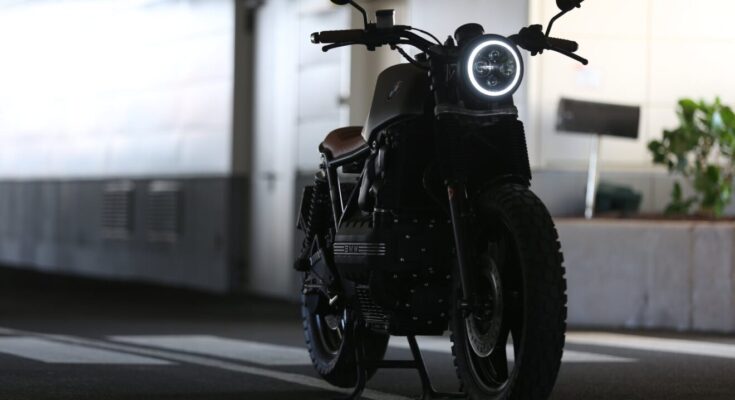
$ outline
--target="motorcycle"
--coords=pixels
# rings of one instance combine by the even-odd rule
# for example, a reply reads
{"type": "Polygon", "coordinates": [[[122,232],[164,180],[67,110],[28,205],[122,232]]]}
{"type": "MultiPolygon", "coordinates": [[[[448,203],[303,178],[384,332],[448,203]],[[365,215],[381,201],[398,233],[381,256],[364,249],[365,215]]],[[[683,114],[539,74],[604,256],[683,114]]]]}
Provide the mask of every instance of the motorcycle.
{"type": "Polygon", "coordinates": [[[581,5],[583,0],[556,0],[560,10],[544,31],[541,25],[529,25],[510,37],[486,33],[480,24],[465,24],[443,43],[427,31],[394,23],[394,10],[377,11],[375,23],[368,20],[367,12],[353,0],[331,0],[338,5],[351,5],[363,15],[364,29],[316,32],[310,38],[325,51],[360,44],[371,50],[387,45],[409,61],[386,69],[379,75],[369,116],[364,127],[344,127],[329,133],[319,147],[322,159],[314,184],[304,188],[297,226],[304,234],[303,248],[293,267],[303,275],[302,312],[305,340],[314,366],[321,378],[338,387],[353,389],[348,399],[360,398],[368,379],[382,368],[418,368],[425,398],[464,397],[471,399],[547,399],[552,390],[560,367],[566,328],[566,284],[561,249],[554,223],[543,203],[530,191],[531,176],[525,134],[512,98],[523,78],[524,66],[519,47],[536,56],[549,49],[587,65],[587,60],[575,54],[578,43],[549,36],[555,20],[581,5]],[[461,390],[456,393],[439,393],[432,386],[415,336],[451,333],[452,352],[461,390]],[[414,360],[384,360],[390,336],[406,336],[414,360]],[[419,53],[412,57],[403,46],[413,46],[419,53]]]}

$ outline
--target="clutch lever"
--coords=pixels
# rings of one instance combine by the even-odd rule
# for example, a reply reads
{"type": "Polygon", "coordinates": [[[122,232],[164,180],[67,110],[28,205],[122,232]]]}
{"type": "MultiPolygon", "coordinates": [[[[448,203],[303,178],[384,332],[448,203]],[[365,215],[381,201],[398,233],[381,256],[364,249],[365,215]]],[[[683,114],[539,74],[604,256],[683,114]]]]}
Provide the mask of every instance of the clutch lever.
{"type": "Polygon", "coordinates": [[[573,59],[579,62],[584,65],[588,65],[590,62],[586,59],[572,52],[556,47],[549,47],[546,49],[557,52],[568,57],[573,59]]]}

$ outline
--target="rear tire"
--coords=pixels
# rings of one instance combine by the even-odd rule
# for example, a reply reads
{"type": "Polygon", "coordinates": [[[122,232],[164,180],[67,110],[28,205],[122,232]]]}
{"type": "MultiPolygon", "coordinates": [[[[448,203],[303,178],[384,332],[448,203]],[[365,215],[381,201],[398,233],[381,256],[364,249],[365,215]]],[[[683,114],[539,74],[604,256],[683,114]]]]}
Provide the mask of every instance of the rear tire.
{"type": "MultiPolygon", "coordinates": [[[[566,284],[558,236],[551,218],[543,203],[524,185],[508,184],[496,188],[481,196],[477,205],[481,228],[473,249],[487,248],[487,256],[479,249],[475,259],[487,261],[487,269],[495,270],[502,284],[492,285],[494,279],[486,279],[490,284],[477,284],[480,292],[484,286],[487,293],[493,293],[494,287],[500,295],[486,296],[489,312],[479,317],[455,311],[450,322],[456,371],[470,400],[490,399],[494,400],[517,399],[543,400],[548,398],[554,386],[559,370],[565,340],[566,320],[566,284]],[[502,323],[496,323],[502,328],[491,330],[493,319],[486,316],[498,313],[492,306],[501,303],[502,323]],[[513,353],[514,362],[508,362],[507,345],[513,353]],[[482,339],[492,342],[483,347],[482,339]],[[513,342],[513,347],[509,346],[509,337],[513,342]]],[[[455,293],[455,303],[461,296],[457,282],[455,293]]],[[[478,274],[476,281],[481,282],[483,278],[478,274]]]]}
{"type": "MultiPolygon", "coordinates": [[[[354,340],[354,335],[344,335],[347,331],[353,329],[354,321],[346,317],[346,312],[341,321],[341,333],[337,334],[325,324],[324,316],[312,313],[302,300],[302,315],[305,340],[313,366],[320,376],[332,385],[343,388],[350,388],[355,386],[357,381],[356,349],[357,345],[354,340]]],[[[365,349],[365,354],[369,361],[378,361],[382,360],[388,347],[389,335],[380,334],[368,331],[360,332],[360,340],[365,349]]],[[[375,373],[375,369],[366,371],[368,380],[375,373]]]]}

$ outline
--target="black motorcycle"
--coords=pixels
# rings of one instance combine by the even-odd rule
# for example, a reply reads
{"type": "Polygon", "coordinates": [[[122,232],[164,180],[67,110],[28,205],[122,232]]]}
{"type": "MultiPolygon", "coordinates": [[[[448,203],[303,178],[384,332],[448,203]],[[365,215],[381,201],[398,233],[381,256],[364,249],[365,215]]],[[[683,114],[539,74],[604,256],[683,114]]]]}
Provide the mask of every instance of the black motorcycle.
{"type": "Polygon", "coordinates": [[[391,67],[380,74],[366,126],[341,128],[329,133],[319,148],[323,159],[313,185],[304,188],[298,224],[306,237],[294,268],[303,274],[303,326],[313,365],[322,377],[335,386],[354,389],[350,398],[359,398],[368,379],[380,368],[417,368],[426,398],[465,397],[472,399],[545,399],[550,395],[558,373],[565,341],[566,315],[566,285],[558,235],[546,207],[529,189],[531,177],[524,130],[512,97],[522,81],[524,66],[518,46],[536,55],[550,49],[586,64],[586,60],[576,55],[577,43],[548,36],[556,19],[580,5],[583,0],[556,0],[561,12],[553,18],[545,32],[541,25],[532,25],[509,37],[485,33],[481,24],[465,24],[443,43],[424,30],[395,24],[393,10],[377,11],[375,22],[369,22],[365,10],[351,0],[331,0],[338,5],[350,4],[362,13],[365,29],[314,32],[311,42],[325,44],[323,51],[351,45],[364,45],[369,51],[385,45],[398,52],[410,62],[391,67]],[[448,329],[451,334],[452,350],[461,387],[459,393],[437,393],[431,385],[415,335],[443,335],[448,329]],[[413,360],[383,360],[390,336],[407,336],[413,360]],[[402,46],[414,46],[420,52],[413,58],[402,46]]]}

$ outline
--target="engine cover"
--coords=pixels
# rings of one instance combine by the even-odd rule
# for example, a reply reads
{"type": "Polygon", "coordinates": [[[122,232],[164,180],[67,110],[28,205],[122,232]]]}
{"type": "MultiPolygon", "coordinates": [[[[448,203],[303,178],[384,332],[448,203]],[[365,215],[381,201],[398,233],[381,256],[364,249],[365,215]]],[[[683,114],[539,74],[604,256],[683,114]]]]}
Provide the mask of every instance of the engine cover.
{"type": "Polygon", "coordinates": [[[440,334],[446,328],[451,287],[451,274],[453,242],[449,220],[428,216],[393,216],[389,214],[376,214],[376,218],[367,215],[344,220],[336,234],[333,246],[334,264],[341,278],[356,288],[353,298],[365,322],[370,329],[399,335],[408,334],[440,334]]]}
{"type": "Polygon", "coordinates": [[[340,274],[343,278],[366,283],[371,271],[390,272],[402,272],[446,268],[452,245],[449,221],[430,217],[394,217],[378,219],[370,216],[361,216],[343,222],[336,235],[333,246],[334,262],[340,274]]]}

